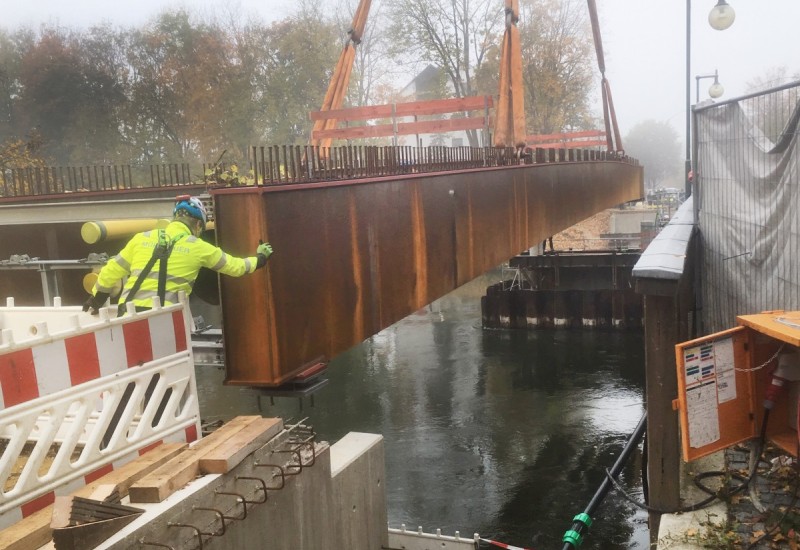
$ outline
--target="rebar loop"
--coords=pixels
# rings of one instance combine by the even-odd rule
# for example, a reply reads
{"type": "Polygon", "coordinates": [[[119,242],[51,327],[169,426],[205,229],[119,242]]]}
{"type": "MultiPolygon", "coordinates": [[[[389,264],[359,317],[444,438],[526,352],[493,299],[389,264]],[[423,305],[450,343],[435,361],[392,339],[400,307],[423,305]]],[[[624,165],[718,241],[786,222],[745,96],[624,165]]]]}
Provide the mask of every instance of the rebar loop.
{"type": "Polygon", "coordinates": [[[228,520],[238,521],[246,519],[247,515],[247,506],[248,502],[243,495],[233,492],[226,492],[217,490],[214,494],[221,495],[228,495],[237,497],[237,501],[243,505],[243,510],[242,514],[238,517],[230,516],[222,516],[228,520]]]}
{"type": "Polygon", "coordinates": [[[302,466],[305,467],[310,467],[314,465],[316,460],[316,454],[315,441],[312,439],[316,436],[310,436],[309,438],[303,441],[295,441],[296,447],[290,450],[300,453],[303,447],[308,447],[311,453],[311,459],[308,463],[302,464],[302,456],[299,454],[302,466]]]}
{"type": "MultiPolygon", "coordinates": [[[[269,490],[279,490],[285,487],[286,479],[286,474],[282,466],[274,464],[266,464],[254,463],[254,467],[269,467],[276,468],[280,471],[281,481],[280,486],[276,487],[265,487],[269,490]]],[[[277,476],[273,473],[273,479],[277,476]]]]}
{"type": "Polygon", "coordinates": [[[222,512],[214,508],[206,507],[192,506],[192,511],[198,510],[209,511],[215,513],[219,518],[221,522],[222,526],[220,531],[216,533],[202,533],[214,537],[224,536],[226,530],[225,517],[222,512]]]}
{"type": "Polygon", "coordinates": [[[139,540],[139,544],[143,546],[151,546],[155,547],[166,548],[170,550],[175,550],[174,547],[166,544],[155,542],[149,542],[142,538],[142,539],[139,540]]]}
{"type": "Polygon", "coordinates": [[[270,454],[291,454],[297,457],[297,464],[287,464],[281,467],[285,475],[297,475],[301,473],[304,466],[302,462],[302,456],[298,450],[272,450],[270,454]],[[297,468],[296,471],[289,469],[291,468],[297,468]]]}
{"type": "Polygon", "coordinates": [[[257,477],[243,476],[236,476],[234,480],[249,480],[256,481],[262,485],[258,488],[263,491],[264,495],[263,500],[259,501],[244,501],[248,504],[262,504],[268,500],[268,488],[265,481],[262,479],[257,477]]]}
{"type": "Polygon", "coordinates": [[[203,544],[202,535],[205,534],[201,532],[200,529],[192,525],[187,524],[167,522],[167,527],[190,528],[194,530],[199,542],[199,550],[203,550],[203,544]]]}

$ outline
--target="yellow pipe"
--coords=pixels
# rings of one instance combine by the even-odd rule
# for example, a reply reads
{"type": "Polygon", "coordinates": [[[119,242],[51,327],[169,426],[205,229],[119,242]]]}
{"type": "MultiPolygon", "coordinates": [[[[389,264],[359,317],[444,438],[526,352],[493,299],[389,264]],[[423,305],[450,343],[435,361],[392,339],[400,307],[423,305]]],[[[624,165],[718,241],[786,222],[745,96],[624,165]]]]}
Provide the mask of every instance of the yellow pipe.
{"type": "MultiPolygon", "coordinates": [[[[81,236],[85,243],[92,244],[109,239],[130,237],[139,232],[165,227],[172,221],[169,219],[129,219],[127,220],[117,220],[86,222],[81,228],[81,236]]],[[[215,229],[215,225],[213,221],[209,221],[206,225],[206,230],[210,231],[215,229]]]]}
{"type": "Polygon", "coordinates": [[[86,222],[81,228],[81,236],[86,243],[91,244],[110,239],[129,237],[139,232],[166,227],[171,220],[167,219],[128,219],[126,220],[114,220],[86,222]]]}
{"type": "MultiPolygon", "coordinates": [[[[93,271],[88,273],[84,276],[82,281],[82,285],[84,289],[88,294],[92,294],[96,281],[97,281],[99,269],[97,271],[93,271]]],[[[114,286],[112,291],[110,294],[113,296],[119,295],[122,290],[122,282],[117,282],[114,286]]]]}

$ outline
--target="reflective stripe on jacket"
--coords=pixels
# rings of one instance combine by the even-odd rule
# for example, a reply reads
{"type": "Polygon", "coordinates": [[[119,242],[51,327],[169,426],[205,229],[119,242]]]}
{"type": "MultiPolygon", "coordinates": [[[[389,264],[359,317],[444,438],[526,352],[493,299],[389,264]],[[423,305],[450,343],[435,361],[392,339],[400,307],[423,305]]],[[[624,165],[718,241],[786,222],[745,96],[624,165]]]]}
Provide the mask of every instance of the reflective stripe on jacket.
{"type": "MultiPolygon", "coordinates": [[[[255,271],[257,266],[257,257],[240,258],[227,254],[218,247],[191,235],[186,225],[179,221],[173,221],[165,229],[167,237],[171,240],[178,238],[167,261],[167,274],[165,290],[165,305],[178,302],[178,293],[183,290],[189,296],[200,269],[205,267],[224,274],[238,277],[255,271]]],[[[105,292],[110,293],[116,283],[125,277],[128,277],[119,301],[123,303],[138,277],[150,259],[158,242],[158,229],[136,234],[116,256],[108,261],[99,273],[94,292],[105,292]]],[[[138,307],[152,307],[152,298],[158,294],[158,277],[160,261],[156,261],[151,270],[142,283],[132,302],[138,307]]]]}

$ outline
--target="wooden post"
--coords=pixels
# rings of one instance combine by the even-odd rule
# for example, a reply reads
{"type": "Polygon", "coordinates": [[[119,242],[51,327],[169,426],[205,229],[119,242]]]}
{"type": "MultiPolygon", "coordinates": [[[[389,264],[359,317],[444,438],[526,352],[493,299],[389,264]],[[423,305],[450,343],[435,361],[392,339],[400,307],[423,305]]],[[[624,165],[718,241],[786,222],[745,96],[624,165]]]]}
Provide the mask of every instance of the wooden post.
{"type": "MultiPolygon", "coordinates": [[[[677,379],[675,359],[675,344],[692,339],[689,315],[693,300],[693,257],[689,253],[680,279],[636,278],[636,291],[644,296],[645,354],[647,421],[647,456],[648,502],[651,507],[664,510],[676,510],[680,505],[680,469],[681,465],[679,424],[678,413],[672,409],[672,401],[677,398],[677,379]]],[[[651,513],[649,524],[652,542],[656,542],[661,515],[651,513]]]]}

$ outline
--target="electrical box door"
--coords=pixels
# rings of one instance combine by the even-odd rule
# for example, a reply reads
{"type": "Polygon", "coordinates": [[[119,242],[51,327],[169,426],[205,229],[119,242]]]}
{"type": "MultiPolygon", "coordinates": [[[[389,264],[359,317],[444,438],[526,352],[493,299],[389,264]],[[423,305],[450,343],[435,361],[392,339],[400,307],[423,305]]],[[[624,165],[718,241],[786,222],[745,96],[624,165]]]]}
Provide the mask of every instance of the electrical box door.
{"type": "Polygon", "coordinates": [[[688,462],[754,437],[756,433],[756,422],[753,414],[754,402],[752,377],[747,368],[750,362],[747,328],[742,326],[676,345],[678,396],[677,401],[681,425],[681,440],[684,460],[688,462]]]}
{"type": "MultiPolygon", "coordinates": [[[[781,353],[800,353],[800,312],[769,311],[758,314],[738,316],[737,321],[740,326],[676,345],[678,396],[675,404],[679,412],[683,457],[688,462],[759,435],[764,416],[764,401],[781,353]]],[[[798,448],[797,420],[800,391],[800,373],[796,373],[775,402],[766,423],[766,439],[796,457],[798,448]]]]}

